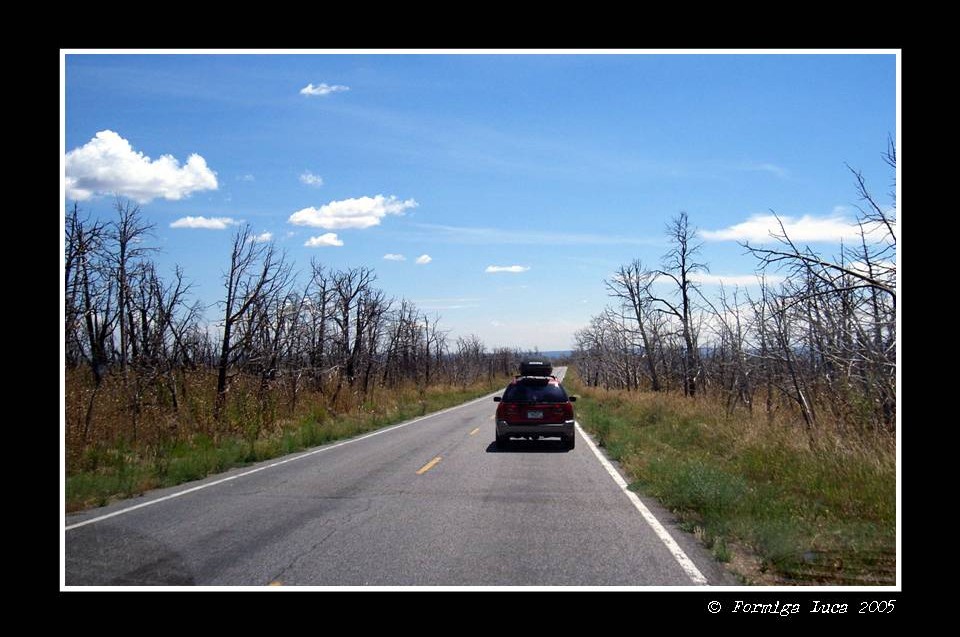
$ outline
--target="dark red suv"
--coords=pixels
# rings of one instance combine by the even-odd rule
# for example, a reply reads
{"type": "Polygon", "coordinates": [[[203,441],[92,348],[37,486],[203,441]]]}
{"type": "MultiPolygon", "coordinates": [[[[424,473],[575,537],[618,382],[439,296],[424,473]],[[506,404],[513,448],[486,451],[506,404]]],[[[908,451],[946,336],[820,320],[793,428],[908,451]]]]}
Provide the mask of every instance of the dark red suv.
{"type": "MultiPolygon", "coordinates": [[[[506,447],[511,437],[537,438],[560,437],[567,449],[574,449],[575,443],[574,410],[572,404],[576,397],[568,396],[558,380],[553,375],[523,375],[531,369],[527,364],[522,364],[520,374],[506,388],[502,396],[493,397],[499,404],[496,411],[496,441],[498,446],[506,447]]],[[[550,374],[551,369],[547,367],[536,372],[550,374]]]]}

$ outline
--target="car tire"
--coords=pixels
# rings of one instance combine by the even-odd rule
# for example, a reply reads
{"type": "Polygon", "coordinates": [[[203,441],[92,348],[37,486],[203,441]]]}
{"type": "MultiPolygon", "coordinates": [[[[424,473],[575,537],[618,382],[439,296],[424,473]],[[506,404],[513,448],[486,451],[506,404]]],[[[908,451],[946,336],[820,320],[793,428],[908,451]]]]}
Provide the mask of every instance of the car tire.
{"type": "Polygon", "coordinates": [[[510,440],[508,436],[501,436],[497,435],[496,438],[496,444],[499,449],[507,449],[509,445],[510,440]]]}
{"type": "Polygon", "coordinates": [[[575,449],[575,443],[576,441],[575,434],[568,437],[564,439],[566,449],[571,450],[575,449]]]}

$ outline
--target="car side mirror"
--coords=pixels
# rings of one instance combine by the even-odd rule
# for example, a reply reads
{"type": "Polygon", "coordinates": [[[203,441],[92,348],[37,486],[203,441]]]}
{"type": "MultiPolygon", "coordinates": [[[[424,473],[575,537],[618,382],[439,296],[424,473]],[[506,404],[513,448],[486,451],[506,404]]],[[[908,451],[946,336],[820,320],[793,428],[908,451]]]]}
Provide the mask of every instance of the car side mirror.
{"type": "Polygon", "coordinates": [[[501,402],[501,396],[495,396],[494,398],[493,396],[493,401],[496,402],[501,402]]]}
{"type": "Polygon", "coordinates": [[[570,402],[576,402],[577,398],[577,396],[570,395],[568,398],[570,402]]]}

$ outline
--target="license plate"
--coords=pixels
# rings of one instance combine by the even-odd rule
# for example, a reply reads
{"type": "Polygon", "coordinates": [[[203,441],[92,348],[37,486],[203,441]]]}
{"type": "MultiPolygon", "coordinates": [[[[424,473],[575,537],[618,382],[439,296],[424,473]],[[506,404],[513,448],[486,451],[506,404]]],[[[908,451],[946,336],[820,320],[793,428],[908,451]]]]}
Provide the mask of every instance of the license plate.
{"type": "Polygon", "coordinates": [[[530,419],[542,419],[543,417],[543,412],[541,411],[527,411],[527,418],[530,419]]]}

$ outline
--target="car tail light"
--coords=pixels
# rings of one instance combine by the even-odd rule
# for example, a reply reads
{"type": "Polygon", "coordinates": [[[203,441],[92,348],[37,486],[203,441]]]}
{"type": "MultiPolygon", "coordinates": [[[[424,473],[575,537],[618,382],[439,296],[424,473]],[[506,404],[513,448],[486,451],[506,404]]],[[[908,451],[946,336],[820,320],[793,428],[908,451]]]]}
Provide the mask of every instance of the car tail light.
{"type": "Polygon", "coordinates": [[[564,411],[564,416],[566,420],[574,420],[574,411],[572,403],[567,402],[562,405],[563,413],[564,411]]]}
{"type": "Polygon", "coordinates": [[[513,403],[505,403],[501,402],[497,412],[497,418],[507,420],[518,417],[518,406],[513,403]]]}

